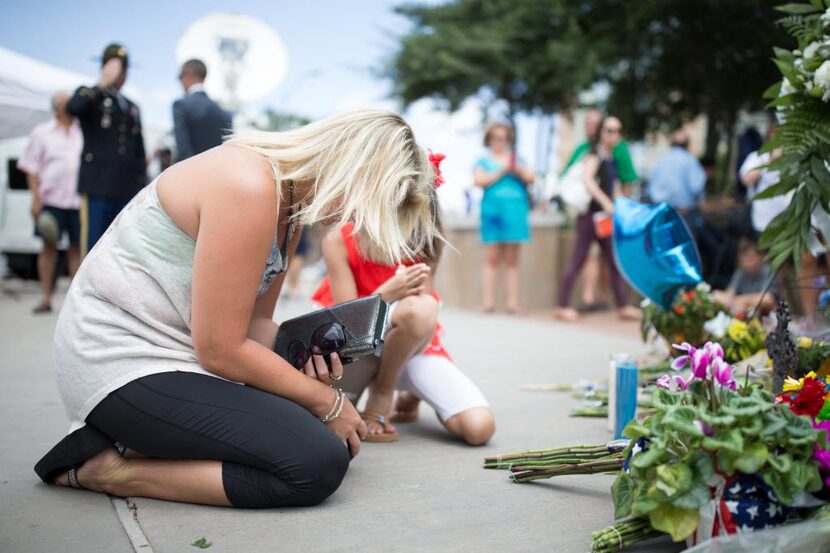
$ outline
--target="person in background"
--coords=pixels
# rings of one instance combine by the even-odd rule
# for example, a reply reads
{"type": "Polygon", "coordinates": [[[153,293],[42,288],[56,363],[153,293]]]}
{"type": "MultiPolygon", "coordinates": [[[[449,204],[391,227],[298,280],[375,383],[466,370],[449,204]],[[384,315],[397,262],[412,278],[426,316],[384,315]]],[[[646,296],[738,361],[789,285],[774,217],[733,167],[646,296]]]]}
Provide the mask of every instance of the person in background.
{"type": "MultiPolygon", "coordinates": [[[[588,312],[603,309],[608,297],[610,287],[607,278],[603,278],[602,270],[600,262],[600,252],[598,245],[593,244],[582,273],[581,301],[580,310],[588,312]]],[[[612,149],[612,156],[615,163],[624,194],[629,195],[640,179],[633,164],[626,140],[622,140],[612,149]]],[[[560,175],[564,175],[567,170],[590,150],[590,138],[596,134],[597,128],[603,117],[601,112],[594,108],[588,108],[584,114],[584,131],[586,139],[576,147],[560,175]]]]}
{"type": "MultiPolygon", "coordinates": [[[[753,151],[747,155],[739,170],[740,181],[746,189],[746,196],[750,203],[751,220],[755,238],[759,236],[777,215],[784,211],[790,202],[792,194],[779,195],[766,199],[752,200],[756,195],[779,182],[780,178],[780,171],[766,167],[781,156],[782,148],[778,147],[769,152],[753,151]]],[[[774,126],[768,131],[767,140],[771,139],[778,133],[778,128],[774,126]]]]}
{"type": "Polygon", "coordinates": [[[773,281],[774,275],[769,266],[765,263],[763,254],[758,250],[755,242],[744,238],[739,245],[739,266],[733,275],[726,290],[716,290],[713,294],[714,298],[725,305],[734,313],[751,313],[758,304],[760,314],[768,314],[777,306],[777,289],[773,281]]]}
{"type": "Polygon", "coordinates": [[[640,310],[628,304],[626,287],[616,266],[610,236],[600,237],[595,226],[595,215],[604,212],[604,216],[612,216],[614,209],[613,198],[620,193],[620,186],[611,152],[621,138],[622,126],[620,120],[614,117],[606,117],[600,123],[591,141],[591,149],[584,159],[583,181],[592,199],[587,212],[580,215],[576,223],[576,242],[560,288],[559,305],[554,314],[556,318],[571,322],[580,319],[579,313],[569,306],[571,292],[577,278],[588,256],[591,245],[594,241],[598,242],[607,265],[613,291],[618,308],[618,316],[622,319],[636,320],[641,316],[640,310]]]}
{"type": "Polygon", "coordinates": [[[173,103],[173,115],[177,154],[177,161],[183,160],[221,144],[223,136],[232,130],[232,116],[206,95],[203,83],[207,75],[207,68],[201,60],[191,59],[183,64],[180,71],[179,79],[185,91],[185,96],[173,103]]]}
{"type": "MultiPolygon", "coordinates": [[[[493,415],[481,391],[453,362],[441,340],[442,327],[437,321],[440,299],[434,289],[434,273],[440,258],[442,244],[437,234],[430,252],[422,252],[416,261],[409,261],[397,266],[375,261],[367,256],[353,232],[353,225],[349,223],[339,229],[332,230],[323,241],[323,254],[329,273],[311,299],[324,307],[377,293],[390,305],[391,313],[381,358],[377,363],[377,375],[370,385],[366,409],[362,414],[367,424],[367,441],[392,441],[398,437],[397,430],[388,422],[412,422],[418,419],[418,404],[422,399],[435,409],[440,421],[449,432],[471,445],[484,445],[496,431],[493,415]],[[399,394],[393,411],[393,393],[396,388],[399,394]]],[[[436,227],[441,233],[441,224],[436,211],[436,227]]]]}
{"type": "Polygon", "coordinates": [[[648,196],[655,203],[666,203],[677,211],[684,219],[696,237],[704,222],[698,206],[705,196],[706,174],[699,160],[688,151],[689,141],[688,134],[681,128],[672,133],[670,151],[656,161],[651,167],[648,177],[648,196]]]}
{"type": "Polygon", "coordinates": [[[80,263],[80,225],[79,216],[80,198],[77,191],[80,156],[83,145],[83,137],[78,123],[66,110],[69,93],[62,91],[52,96],[53,119],[39,125],[31,132],[25,149],[16,166],[27,175],[27,182],[32,195],[31,214],[35,221],[35,234],[42,238],[43,244],[38,259],[38,274],[42,291],[41,302],[32,310],[36,314],[51,312],[57,244],[65,233],[68,237],[69,243],[67,254],[70,277],[74,276],[80,263]]]}
{"type": "Polygon", "coordinates": [[[484,189],[481,205],[481,237],[486,249],[486,258],[484,262],[482,284],[483,291],[482,310],[488,313],[494,311],[496,276],[500,263],[504,262],[506,269],[507,299],[506,304],[508,313],[517,314],[521,312],[519,297],[519,246],[530,239],[529,214],[530,207],[526,187],[535,180],[534,172],[518,158],[513,150],[516,135],[512,126],[501,123],[494,123],[485,128],[484,145],[490,149],[489,155],[479,159],[474,168],[474,184],[484,189]]]}
{"type": "Polygon", "coordinates": [[[122,94],[121,90],[127,78],[128,56],[124,47],[118,44],[110,44],[105,48],[102,58],[102,68],[98,83],[92,87],[83,86],[78,88],[67,103],[67,111],[78,119],[83,135],[83,149],[78,180],[78,191],[81,195],[81,244],[82,256],[91,250],[121,210],[146,183],[146,162],[139,108],[122,94]]]}

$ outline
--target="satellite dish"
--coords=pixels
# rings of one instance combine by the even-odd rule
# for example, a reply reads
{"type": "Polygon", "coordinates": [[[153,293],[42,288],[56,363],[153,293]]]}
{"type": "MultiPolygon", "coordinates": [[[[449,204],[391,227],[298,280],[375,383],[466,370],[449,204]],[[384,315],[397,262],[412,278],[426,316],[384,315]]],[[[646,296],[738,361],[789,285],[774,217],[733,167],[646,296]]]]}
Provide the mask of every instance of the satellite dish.
{"type": "Polygon", "coordinates": [[[288,66],[288,54],[283,41],[273,29],[258,19],[249,16],[219,12],[205,16],[190,24],[177,43],[176,58],[179,65],[192,58],[201,59],[209,69],[204,87],[210,96],[230,109],[237,111],[243,103],[257,100],[271,93],[283,80],[288,66]]]}

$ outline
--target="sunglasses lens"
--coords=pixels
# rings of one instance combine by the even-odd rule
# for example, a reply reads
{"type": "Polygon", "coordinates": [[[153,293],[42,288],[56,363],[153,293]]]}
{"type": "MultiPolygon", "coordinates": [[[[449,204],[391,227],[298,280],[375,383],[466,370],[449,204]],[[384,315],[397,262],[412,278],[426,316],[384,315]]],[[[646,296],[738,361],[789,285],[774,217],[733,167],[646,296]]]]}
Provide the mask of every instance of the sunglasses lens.
{"type": "Polygon", "coordinates": [[[290,343],[288,349],[288,360],[295,368],[300,369],[304,367],[310,356],[310,353],[302,342],[295,340],[290,343]]]}
{"type": "Polygon", "coordinates": [[[322,326],[315,331],[311,338],[312,350],[315,354],[329,354],[337,351],[346,345],[346,339],[343,326],[338,323],[331,323],[322,326]]]}

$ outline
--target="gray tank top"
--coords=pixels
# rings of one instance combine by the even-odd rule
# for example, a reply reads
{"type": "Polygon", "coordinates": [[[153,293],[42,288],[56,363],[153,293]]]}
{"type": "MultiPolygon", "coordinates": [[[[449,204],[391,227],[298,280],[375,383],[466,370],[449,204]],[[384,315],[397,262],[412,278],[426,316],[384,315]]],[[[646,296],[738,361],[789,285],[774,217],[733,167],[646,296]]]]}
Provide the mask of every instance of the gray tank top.
{"type": "MultiPolygon", "coordinates": [[[[54,357],[58,386],[71,422],[70,432],[83,426],[86,416],[109,393],[138,378],[152,374],[173,371],[195,372],[221,378],[199,366],[191,336],[191,281],[196,242],[169,217],[160,204],[156,189],[158,177],[137,195],[123,210],[85,259],[71,285],[57,321],[54,342],[54,357]]],[[[258,292],[262,296],[286,267],[286,248],[294,231],[290,223],[282,249],[276,236],[265,266],[258,292]]]]}

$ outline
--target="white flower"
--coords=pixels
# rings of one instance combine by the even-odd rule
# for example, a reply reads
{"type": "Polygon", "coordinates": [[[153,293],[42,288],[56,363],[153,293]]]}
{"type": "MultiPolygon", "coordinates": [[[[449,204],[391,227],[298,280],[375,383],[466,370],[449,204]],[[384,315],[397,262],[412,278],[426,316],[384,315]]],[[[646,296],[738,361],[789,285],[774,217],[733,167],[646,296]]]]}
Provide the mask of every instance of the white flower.
{"type": "Polygon", "coordinates": [[[726,334],[728,327],[732,320],[730,316],[721,310],[714,319],[706,321],[703,326],[705,330],[716,339],[720,339],[726,334]]]}
{"type": "Polygon", "coordinates": [[[696,287],[697,292],[702,292],[706,293],[711,292],[711,285],[704,281],[701,281],[696,287]]]}
{"type": "Polygon", "coordinates": [[[830,89],[830,61],[826,61],[816,70],[815,77],[815,83],[826,91],[830,89]]]}
{"type": "Polygon", "coordinates": [[[652,303],[649,298],[645,298],[641,301],[640,306],[640,308],[644,309],[650,305],[652,303]]]}
{"type": "Polygon", "coordinates": [[[786,77],[784,77],[782,83],[780,92],[780,96],[785,96],[797,92],[797,89],[790,82],[786,77]]]}
{"type": "Polygon", "coordinates": [[[818,50],[821,45],[821,43],[814,41],[804,48],[803,57],[808,59],[814,57],[818,50]]]}
{"type": "Polygon", "coordinates": [[[820,18],[821,22],[826,26],[830,25],[830,8],[828,8],[825,12],[820,18]]]}

